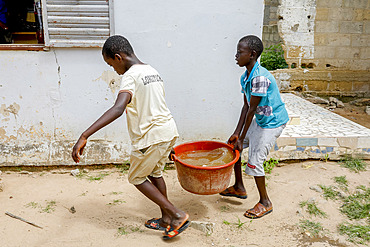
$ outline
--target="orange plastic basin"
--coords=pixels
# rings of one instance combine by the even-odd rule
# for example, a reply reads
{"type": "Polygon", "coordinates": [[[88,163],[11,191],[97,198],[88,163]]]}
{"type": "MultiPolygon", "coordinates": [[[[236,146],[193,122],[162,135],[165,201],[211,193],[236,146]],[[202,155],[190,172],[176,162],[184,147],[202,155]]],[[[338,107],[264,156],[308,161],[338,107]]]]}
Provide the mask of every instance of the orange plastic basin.
{"type": "Polygon", "coordinates": [[[192,142],[179,145],[174,148],[175,153],[172,157],[175,163],[178,177],[181,186],[186,190],[192,193],[203,195],[207,195],[220,193],[228,187],[231,177],[234,165],[238,160],[240,156],[237,150],[234,152],[235,156],[232,162],[223,165],[207,167],[190,165],[185,163],[178,159],[176,155],[185,152],[199,150],[211,150],[223,147],[233,150],[233,147],[225,143],[213,141],[200,141],[198,142],[192,142]]]}

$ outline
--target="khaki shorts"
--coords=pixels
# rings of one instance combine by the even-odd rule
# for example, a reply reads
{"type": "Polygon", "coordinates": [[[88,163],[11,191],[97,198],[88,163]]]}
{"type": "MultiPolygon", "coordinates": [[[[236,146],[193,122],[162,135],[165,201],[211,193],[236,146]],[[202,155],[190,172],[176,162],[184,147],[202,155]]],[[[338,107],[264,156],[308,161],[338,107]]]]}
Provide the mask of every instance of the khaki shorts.
{"type": "Polygon", "coordinates": [[[163,142],[155,144],[143,149],[132,151],[130,158],[130,166],[128,174],[128,179],[129,183],[136,185],[141,184],[147,180],[147,176],[151,176],[157,178],[162,177],[162,172],[166,163],[168,160],[168,156],[171,150],[176,143],[177,137],[176,137],[171,141],[167,142],[163,142]]]}

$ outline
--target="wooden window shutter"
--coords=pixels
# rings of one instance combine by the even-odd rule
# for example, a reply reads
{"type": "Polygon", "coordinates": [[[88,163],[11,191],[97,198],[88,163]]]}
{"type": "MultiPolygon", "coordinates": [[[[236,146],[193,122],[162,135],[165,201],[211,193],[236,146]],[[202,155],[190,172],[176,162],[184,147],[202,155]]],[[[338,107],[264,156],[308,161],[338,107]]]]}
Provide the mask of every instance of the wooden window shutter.
{"type": "Polygon", "coordinates": [[[101,47],[109,36],[114,34],[113,25],[113,0],[42,0],[43,20],[44,25],[45,46],[54,47],[101,47]]]}

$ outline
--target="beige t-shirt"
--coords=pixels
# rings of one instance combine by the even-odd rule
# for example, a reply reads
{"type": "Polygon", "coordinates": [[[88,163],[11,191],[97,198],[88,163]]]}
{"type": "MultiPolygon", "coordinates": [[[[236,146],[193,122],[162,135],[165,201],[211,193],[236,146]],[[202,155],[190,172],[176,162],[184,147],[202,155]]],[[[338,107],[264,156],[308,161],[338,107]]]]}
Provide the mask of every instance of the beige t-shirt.
{"type": "Polygon", "coordinates": [[[126,108],[128,129],[132,144],[134,150],[142,149],[154,144],[162,142],[170,141],[178,135],[176,124],[165,102],[165,95],[163,81],[157,71],[149,65],[143,64],[132,65],[123,75],[119,92],[129,92],[132,96],[131,101],[126,108]]]}

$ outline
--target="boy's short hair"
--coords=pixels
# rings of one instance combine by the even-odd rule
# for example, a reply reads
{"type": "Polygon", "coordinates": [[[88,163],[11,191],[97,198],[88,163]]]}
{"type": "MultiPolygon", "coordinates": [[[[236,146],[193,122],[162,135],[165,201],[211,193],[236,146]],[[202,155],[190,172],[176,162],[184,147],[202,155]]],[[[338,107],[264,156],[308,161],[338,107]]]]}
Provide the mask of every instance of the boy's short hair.
{"type": "Polygon", "coordinates": [[[252,50],[255,50],[257,54],[257,58],[260,56],[264,48],[261,39],[256,36],[252,35],[249,35],[244,37],[239,40],[239,43],[243,42],[244,43],[252,50]]]}
{"type": "Polygon", "coordinates": [[[107,56],[114,59],[116,53],[117,54],[123,53],[125,54],[129,56],[130,56],[135,53],[134,52],[132,47],[129,42],[125,37],[119,35],[116,35],[109,37],[105,42],[102,49],[102,53],[107,56]]]}

